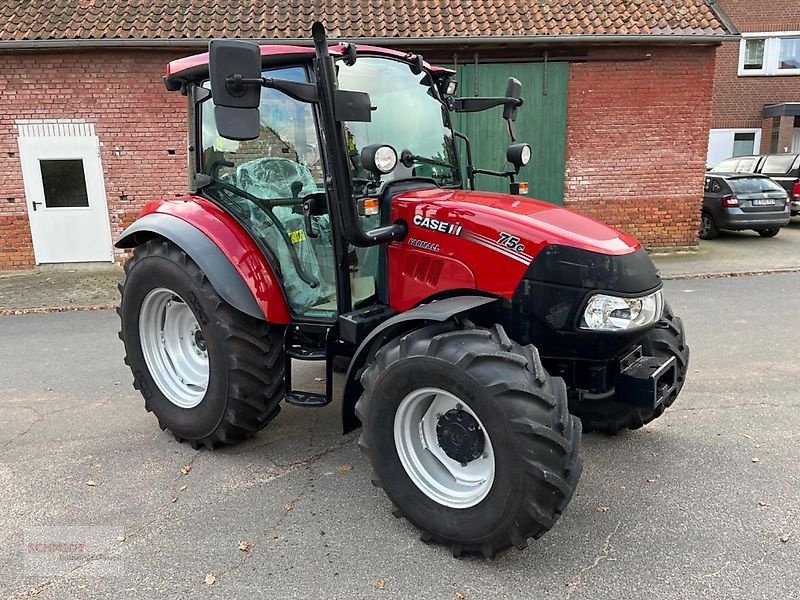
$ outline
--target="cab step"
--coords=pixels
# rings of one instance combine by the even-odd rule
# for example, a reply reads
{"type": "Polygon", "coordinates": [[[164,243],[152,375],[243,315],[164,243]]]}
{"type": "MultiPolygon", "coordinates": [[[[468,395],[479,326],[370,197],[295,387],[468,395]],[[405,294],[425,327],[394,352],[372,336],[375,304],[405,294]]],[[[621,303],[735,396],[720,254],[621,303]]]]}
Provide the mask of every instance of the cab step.
{"type": "Polygon", "coordinates": [[[294,390],[286,393],[284,400],[290,404],[301,407],[323,407],[330,403],[326,395],[312,392],[294,390]]]}
{"type": "Polygon", "coordinates": [[[286,402],[295,406],[310,408],[324,407],[332,402],[333,398],[332,371],[332,361],[326,359],[332,354],[331,345],[337,334],[332,327],[323,326],[295,325],[287,328],[284,340],[285,372],[285,384],[286,392],[284,398],[286,402]],[[294,361],[326,361],[325,378],[325,393],[320,393],[293,389],[292,380],[292,367],[294,361]]]}

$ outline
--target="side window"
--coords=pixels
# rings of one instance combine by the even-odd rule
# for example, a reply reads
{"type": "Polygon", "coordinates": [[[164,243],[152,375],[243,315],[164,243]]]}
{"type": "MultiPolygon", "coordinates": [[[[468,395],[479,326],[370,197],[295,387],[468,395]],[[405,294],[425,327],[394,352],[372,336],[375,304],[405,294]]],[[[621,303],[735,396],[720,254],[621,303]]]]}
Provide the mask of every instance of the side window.
{"type": "Polygon", "coordinates": [[[719,193],[722,191],[722,187],[719,179],[712,179],[711,187],[711,191],[714,193],[719,193]]]}
{"type": "MultiPolygon", "coordinates": [[[[217,133],[212,109],[203,110],[203,170],[207,174],[233,184],[247,192],[264,199],[282,199],[303,196],[316,191],[321,187],[323,176],[316,132],[315,119],[311,105],[293,99],[274,89],[264,88],[261,93],[260,114],[261,133],[257,139],[239,142],[223,138],[217,133]],[[298,192],[298,184],[303,184],[298,192]]],[[[295,81],[307,81],[307,75],[302,66],[265,71],[265,76],[295,81]]]]}
{"type": "Polygon", "coordinates": [[[783,154],[785,155],[772,155],[767,157],[764,162],[761,172],[768,175],[786,175],[792,167],[795,159],[795,155],[783,154]]]}
{"type": "MultiPolygon", "coordinates": [[[[260,106],[260,134],[257,139],[239,142],[220,137],[216,128],[212,100],[205,101],[201,108],[202,169],[213,181],[204,191],[246,223],[253,235],[269,248],[279,263],[283,288],[291,310],[295,315],[323,319],[332,318],[336,312],[335,264],[329,215],[323,206],[322,213],[312,217],[316,238],[307,236],[302,214],[302,199],[306,196],[324,190],[324,179],[313,108],[274,89],[262,89],[260,106]]],[[[264,76],[297,81],[308,81],[307,72],[302,66],[265,71],[264,76]]]]}

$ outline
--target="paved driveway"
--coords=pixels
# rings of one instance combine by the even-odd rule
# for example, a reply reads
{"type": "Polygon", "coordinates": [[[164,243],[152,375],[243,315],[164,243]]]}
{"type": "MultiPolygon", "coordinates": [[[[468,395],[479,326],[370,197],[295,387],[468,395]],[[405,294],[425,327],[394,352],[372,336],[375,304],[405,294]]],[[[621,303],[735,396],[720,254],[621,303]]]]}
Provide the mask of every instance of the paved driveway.
{"type": "MultiPolygon", "coordinates": [[[[216,452],[196,452],[160,431],[131,387],[116,334],[116,315],[107,311],[0,317],[0,598],[59,598],[492,598],[580,599],[675,598],[795,598],[800,584],[800,409],[794,307],[800,294],[800,274],[666,283],[672,305],[685,318],[693,354],[689,382],[675,407],[651,426],[615,437],[584,436],[585,472],[576,496],[555,529],[524,552],[508,551],[493,561],[452,558],[443,547],[424,545],[408,522],[393,518],[383,493],[369,484],[369,467],[357,449],[354,435],[340,436],[338,404],[318,411],[287,406],[269,429],[243,445],[216,452]],[[83,551],[42,545],[66,538],[88,543],[83,551]],[[45,559],[59,553],[56,571],[45,559]]],[[[314,368],[297,373],[310,386],[321,373],[314,368]]]]}

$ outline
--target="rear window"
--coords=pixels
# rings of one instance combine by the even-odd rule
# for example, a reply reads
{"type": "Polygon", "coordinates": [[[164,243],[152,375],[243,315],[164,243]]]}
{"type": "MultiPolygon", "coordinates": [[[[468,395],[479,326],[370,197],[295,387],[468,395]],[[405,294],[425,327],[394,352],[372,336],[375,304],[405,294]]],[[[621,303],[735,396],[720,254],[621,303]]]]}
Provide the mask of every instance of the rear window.
{"type": "Polygon", "coordinates": [[[773,181],[767,178],[748,177],[746,178],[740,178],[730,179],[728,182],[735,193],[746,194],[752,193],[767,192],[784,191],[782,187],[773,181]]]}
{"type": "Polygon", "coordinates": [[[767,157],[760,172],[767,174],[775,174],[784,175],[790,171],[797,156],[798,155],[791,154],[787,155],[771,155],[767,157]]]}

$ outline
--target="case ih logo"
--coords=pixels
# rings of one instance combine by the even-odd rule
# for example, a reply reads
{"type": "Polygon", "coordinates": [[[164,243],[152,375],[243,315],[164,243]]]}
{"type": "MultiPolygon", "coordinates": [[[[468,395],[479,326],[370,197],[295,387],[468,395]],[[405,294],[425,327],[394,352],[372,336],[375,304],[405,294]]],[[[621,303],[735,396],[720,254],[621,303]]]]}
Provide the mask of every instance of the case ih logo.
{"type": "Polygon", "coordinates": [[[435,231],[457,236],[461,235],[462,227],[459,223],[451,223],[434,219],[420,215],[415,215],[413,219],[414,224],[435,231]]]}

